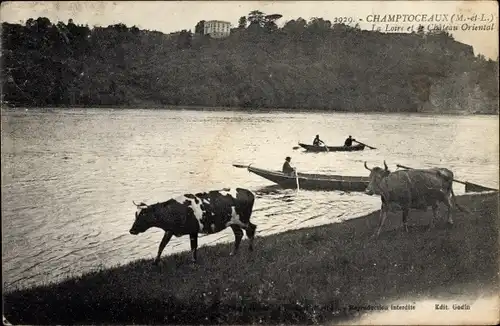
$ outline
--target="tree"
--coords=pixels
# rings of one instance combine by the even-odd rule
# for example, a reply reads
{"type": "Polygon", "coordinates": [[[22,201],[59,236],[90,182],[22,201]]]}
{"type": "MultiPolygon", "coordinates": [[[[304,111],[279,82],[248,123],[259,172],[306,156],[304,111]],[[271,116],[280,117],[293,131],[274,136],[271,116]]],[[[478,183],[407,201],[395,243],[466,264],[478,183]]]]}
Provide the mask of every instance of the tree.
{"type": "Polygon", "coordinates": [[[238,23],[238,27],[239,29],[243,29],[246,28],[247,24],[247,18],[245,16],[241,16],[239,19],[238,23]]]}
{"type": "Polygon", "coordinates": [[[26,22],[26,27],[30,28],[35,25],[35,20],[33,18],[29,18],[26,22]]]}
{"type": "Polygon", "coordinates": [[[264,29],[265,27],[266,31],[271,32],[275,31],[279,28],[278,27],[275,22],[283,16],[280,14],[271,14],[273,15],[268,15],[264,17],[264,29]]]}
{"type": "Polygon", "coordinates": [[[47,29],[52,26],[52,24],[48,18],[44,17],[38,17],[36,21],[36,26],[37,24],[38,28],[47,29]]]}
{"type": "Polygon", "coordinates": [[[329,20],[325,20],[322,18],[314,17],[313,16],[307,25],[307,28],[313,30],[317,31],[321,31],[330,30],[332,26],[332,24],[329,20]]]}
{"type": "Polygon", "coordinates": [[[205,20],[202,20],[198,22],[195,27],[195,34],[202,34],[202,35],[204,34],[204,30],[205,20]]]}
{"type": "Polygon", "coordinates": [[[417,34],[422,35],[424,34],[424,27],[423,25],[419,25],[418,27],[417,34]]]}
{"type": "Polygon", "coordinates": [[[260,11],[256,10],[254,10],[250,12],[248,16],[248,20],[250,23],[250,25],[258,25],[259,27],[263,27],[265,22],[264,13],[260,11]]]}
{"type": "Polygon", "coordinates": [[[307,23],[304,19],[299,17],[297,20],[291,20],[286,23],[283,28],[286,31],[292,33],[301,33],[306,27],[307,23]]]}
{"type": "Polygon", "coordinates": [[[183,30],[179,32],[177,44],[178,49],[182,49],[189,48],[191,47],[192,37],[192,33],[189,31],[183,30]]]}

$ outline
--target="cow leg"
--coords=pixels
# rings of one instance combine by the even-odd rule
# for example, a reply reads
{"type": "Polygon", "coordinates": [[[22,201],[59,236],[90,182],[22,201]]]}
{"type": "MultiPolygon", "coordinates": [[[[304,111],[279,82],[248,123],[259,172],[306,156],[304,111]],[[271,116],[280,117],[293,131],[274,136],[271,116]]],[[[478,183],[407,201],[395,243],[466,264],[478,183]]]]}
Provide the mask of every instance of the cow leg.
{"type": "Polygon", "coordinates": [[[448,208],[447,222],[451,225],[453,225],[452,213],[453,211],[454,206],[452,198],[450,193],[446,198],[446,199],[445,203],[448,208]]]}
{"type": "Polygon", "coordinates": [[[409,212],[409,208],[403,208],[402,217],[403,225],[406,232],[408,232],[408,223],[407,223],[409,212]]]}
{"type": "Polygon", "coordinates": [[[387,214],[388,208],[387,204],[383,202],[382,204],[380,216],[380,223],[378,228],[376,232],[376,237],[378,237],[381,231],[383,225],[387,217],[387,214]]]}
{"type": "Polygon", "coordinates": [[[162,253],[165,247],[169,242],[173,234],[174,233],[170,231],[166,231],[161,241],[158,251],[156,259],[153,261],[153,265],[158,265],[162,253]]]}
{"type": "Polygon", "coordinates": [[[197,255],[198,239],[198,233],[194,233],[190,234],[190,242],[192,254],[192,262],[196,263],[197,259],[197,255]]]}
{"type": "Polygon", "coordinates": [[[434,226],[434,222],[437,218],[438,214],[438,205],[439,204],[435,203],[432,205],[432,209],[433,215],[429,224],[429,229],[432,229],[434,226]]]}
{"type": "Polygon", "coordinates": [[[249,222],[248,225],[248,226],[245,231],[246,231],[246,234],[249,239],[249,251],[253,251],[253,244],[255,236],[256,230],[256,225],[253,224],[249,222]]]}
{"type": "Polygon", "coordinates": [[[236,225],[231,225],[231,227],[234,233],[235,237],[235,243],[233,251],[229,254],[232,255],[236,254],[239,248],[240,243],[243,236],[243,232],[240,226],[236,225]]]}

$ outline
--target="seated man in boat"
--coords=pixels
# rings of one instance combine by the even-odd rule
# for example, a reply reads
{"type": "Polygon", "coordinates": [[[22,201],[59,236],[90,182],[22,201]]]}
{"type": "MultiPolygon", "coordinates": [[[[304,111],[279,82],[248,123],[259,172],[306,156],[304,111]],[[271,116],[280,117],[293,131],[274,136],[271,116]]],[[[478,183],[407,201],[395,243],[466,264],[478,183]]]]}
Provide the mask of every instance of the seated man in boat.
{"type": "Polygon", "coordinates": [[[291,167],[290,163],[291,159],[290,157],[286,157],[285,161],[282,168],[282,172],[287,175],[294,175],[295,171],[295,169],[291,167]]]}
{"type": "Polygon", "coordinates": [[[348,147],[352,146],[352,142],[356,140],[352,138],[350,134],[349,136],[345,141],[344,146],[348,147]]]}
{"type": "Polygon", "coordinates": [[[320,146],[320,144],[324,144],[322,145],[326,146],[322,140],[320,140],[319,135],[316,135],[315,139],[313,141],[313,145],[316,146],[320,146]]]}

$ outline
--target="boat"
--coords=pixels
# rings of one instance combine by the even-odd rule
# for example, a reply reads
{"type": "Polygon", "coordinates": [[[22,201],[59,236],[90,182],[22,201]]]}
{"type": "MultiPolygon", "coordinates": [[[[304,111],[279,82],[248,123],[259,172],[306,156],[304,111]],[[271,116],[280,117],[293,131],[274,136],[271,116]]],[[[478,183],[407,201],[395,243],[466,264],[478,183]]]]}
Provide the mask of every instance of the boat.
{"type": "MultiPolygon", "coordinates": [[[[299,171],[298,176],[299,189],[312,190],[334,191],[357,192],[364,192],[368,185],[370,177],[350,176],[316,174],[300,173],[299,171]]],[[[279,171],[268,170],[250,166],[247,167],[248,171],[275,183],[279,185],[283,188],[297,188],[297,177],[286,175],[279,171]]]]}
{"type": "Polygon", "coordinates": [[[364,150],[365,146],[364,144],[358,144],[350,146],[318,146],[299,143],[298,145],[310,152],[331,152],[360,151],[364,150]]]}

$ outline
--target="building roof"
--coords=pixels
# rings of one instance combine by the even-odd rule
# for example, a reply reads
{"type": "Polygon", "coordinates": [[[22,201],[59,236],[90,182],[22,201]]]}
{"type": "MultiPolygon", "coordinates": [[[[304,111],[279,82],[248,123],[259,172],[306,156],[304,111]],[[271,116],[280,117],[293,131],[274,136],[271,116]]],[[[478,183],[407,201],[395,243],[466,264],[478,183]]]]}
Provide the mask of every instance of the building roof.
{"type": "Polygon", "coordinates": [[[209,21],[205,21],[205,23],[212,22],[216,22],[228,24],[232,24],[230,22],[218,20],[207,20],[209,21]]]}

